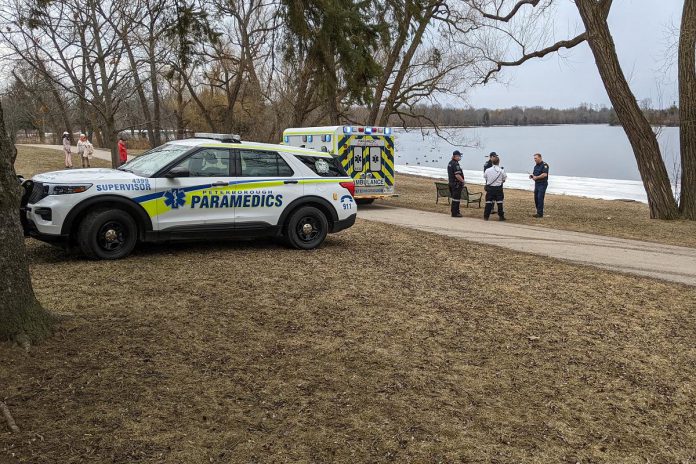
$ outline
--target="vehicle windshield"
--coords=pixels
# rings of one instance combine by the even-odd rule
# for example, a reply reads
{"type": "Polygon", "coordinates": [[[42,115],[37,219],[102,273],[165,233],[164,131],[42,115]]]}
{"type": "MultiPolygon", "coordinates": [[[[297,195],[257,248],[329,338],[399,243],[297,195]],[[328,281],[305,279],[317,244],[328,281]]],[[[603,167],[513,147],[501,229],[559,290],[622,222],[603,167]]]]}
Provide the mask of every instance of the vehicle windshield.
{"type": "Polygon", "coordinates": [[[166,144],[153,149],[135,158],[121,166],[117,169],[124,171],[131,172],[142,177],[150,177],[167,165],[194,147],[186,145],[174,144],[166,144]]]}

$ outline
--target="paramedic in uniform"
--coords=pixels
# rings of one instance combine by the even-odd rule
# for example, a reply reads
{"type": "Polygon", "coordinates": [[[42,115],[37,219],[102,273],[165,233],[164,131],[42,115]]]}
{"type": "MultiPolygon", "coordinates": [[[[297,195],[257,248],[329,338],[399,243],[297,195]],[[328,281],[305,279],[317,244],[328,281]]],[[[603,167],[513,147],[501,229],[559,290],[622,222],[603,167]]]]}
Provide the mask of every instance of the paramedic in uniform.
{"type": "Polygon", "coordinates": [[[535,183],[534,195],[536,210],[535,218],[542,218],[544,213],[544,203],[545,195],[548,185],[548,179],[549,167],[547,163],[543,161],[541,154],[538,153],[534,155],[535,166],[532,174],[529,176],[535,183]]]}
{"type": "Polygon", "coordinates": [[[459,164],[461,158],[461,154],[457,149],[453,153],[452,158],[447,167],[448,175],[448,180],[451,197],[451,213],[452,217],[462,217],[460,210],[460,205],[461,195],[465,181],[464,179],[463,172],[459,164]]]}
{"type": "Polygon", "coordinates": [[[484,212],[484,220],[488,220],[493,209],[494,203],[497,204],[499,220],[505,221],[503,206],[504,195],[503,192],[503,184],[507,177],[504,169],[499,166],[499,157],[492,154],[490,158],[493,165],[485,171],[484,176],[485,181],[486,201],[484,212]]]}

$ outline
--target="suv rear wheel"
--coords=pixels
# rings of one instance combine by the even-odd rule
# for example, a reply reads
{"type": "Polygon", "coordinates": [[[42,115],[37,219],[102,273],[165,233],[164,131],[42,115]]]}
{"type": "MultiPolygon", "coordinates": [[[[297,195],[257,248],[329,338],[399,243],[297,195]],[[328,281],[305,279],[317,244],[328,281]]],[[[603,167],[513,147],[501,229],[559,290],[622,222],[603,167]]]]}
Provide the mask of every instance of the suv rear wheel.
{"type": "Polygon", "coordinates": [[[120,209],[98,209],[88,214],[80,224],[78,232],[78,243],[82,252],[89,258],[114,260],[122,258],[131,253],[137,241],[137,225],[131,215],[120,209]]]}
{"type": "Polygon", "coordinates": [[[325,238],[328,232],[328,221],[324,213],[315,207],[306,206],[298,209],[292,213],[289,219],[286,231],[286,237],[289,244],[295,248],[307,250],[315,248],[321,245],[325,238]]]}

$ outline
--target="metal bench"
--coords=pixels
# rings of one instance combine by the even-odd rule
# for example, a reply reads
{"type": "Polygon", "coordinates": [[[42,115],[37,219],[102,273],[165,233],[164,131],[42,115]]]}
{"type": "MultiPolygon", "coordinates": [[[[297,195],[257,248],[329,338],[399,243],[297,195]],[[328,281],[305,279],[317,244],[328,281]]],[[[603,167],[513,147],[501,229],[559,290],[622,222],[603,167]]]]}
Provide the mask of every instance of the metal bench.
{"type": "MultiPolygon", "coordinates": [[[[481,207],[482,196],[482,192],[469,192],[466,186],[464,186],[462,192],[461,201],[465,203],[467,208],[470,206],[468,204],[477,203],[479,208],[481,207]]],[[[436,205],[439,201],[439,198],[447,198],[448,205],[450,202],[451,195],[448,183],[438,182],[434,182],[436,189],[436,205]]]]}

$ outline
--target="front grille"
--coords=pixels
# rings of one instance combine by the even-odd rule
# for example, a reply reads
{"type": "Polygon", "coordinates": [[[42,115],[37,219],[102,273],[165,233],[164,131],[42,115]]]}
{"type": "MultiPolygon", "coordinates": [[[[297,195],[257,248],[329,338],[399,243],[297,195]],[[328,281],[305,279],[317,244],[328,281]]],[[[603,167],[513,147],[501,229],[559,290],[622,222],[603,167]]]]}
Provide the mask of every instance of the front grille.
{"type": "Polygon", "coordinates": [[[30,196],[27,204],[35,204],[48,195],[48,186],[44,186],[42,182],[35,182],[30,196]]]}

